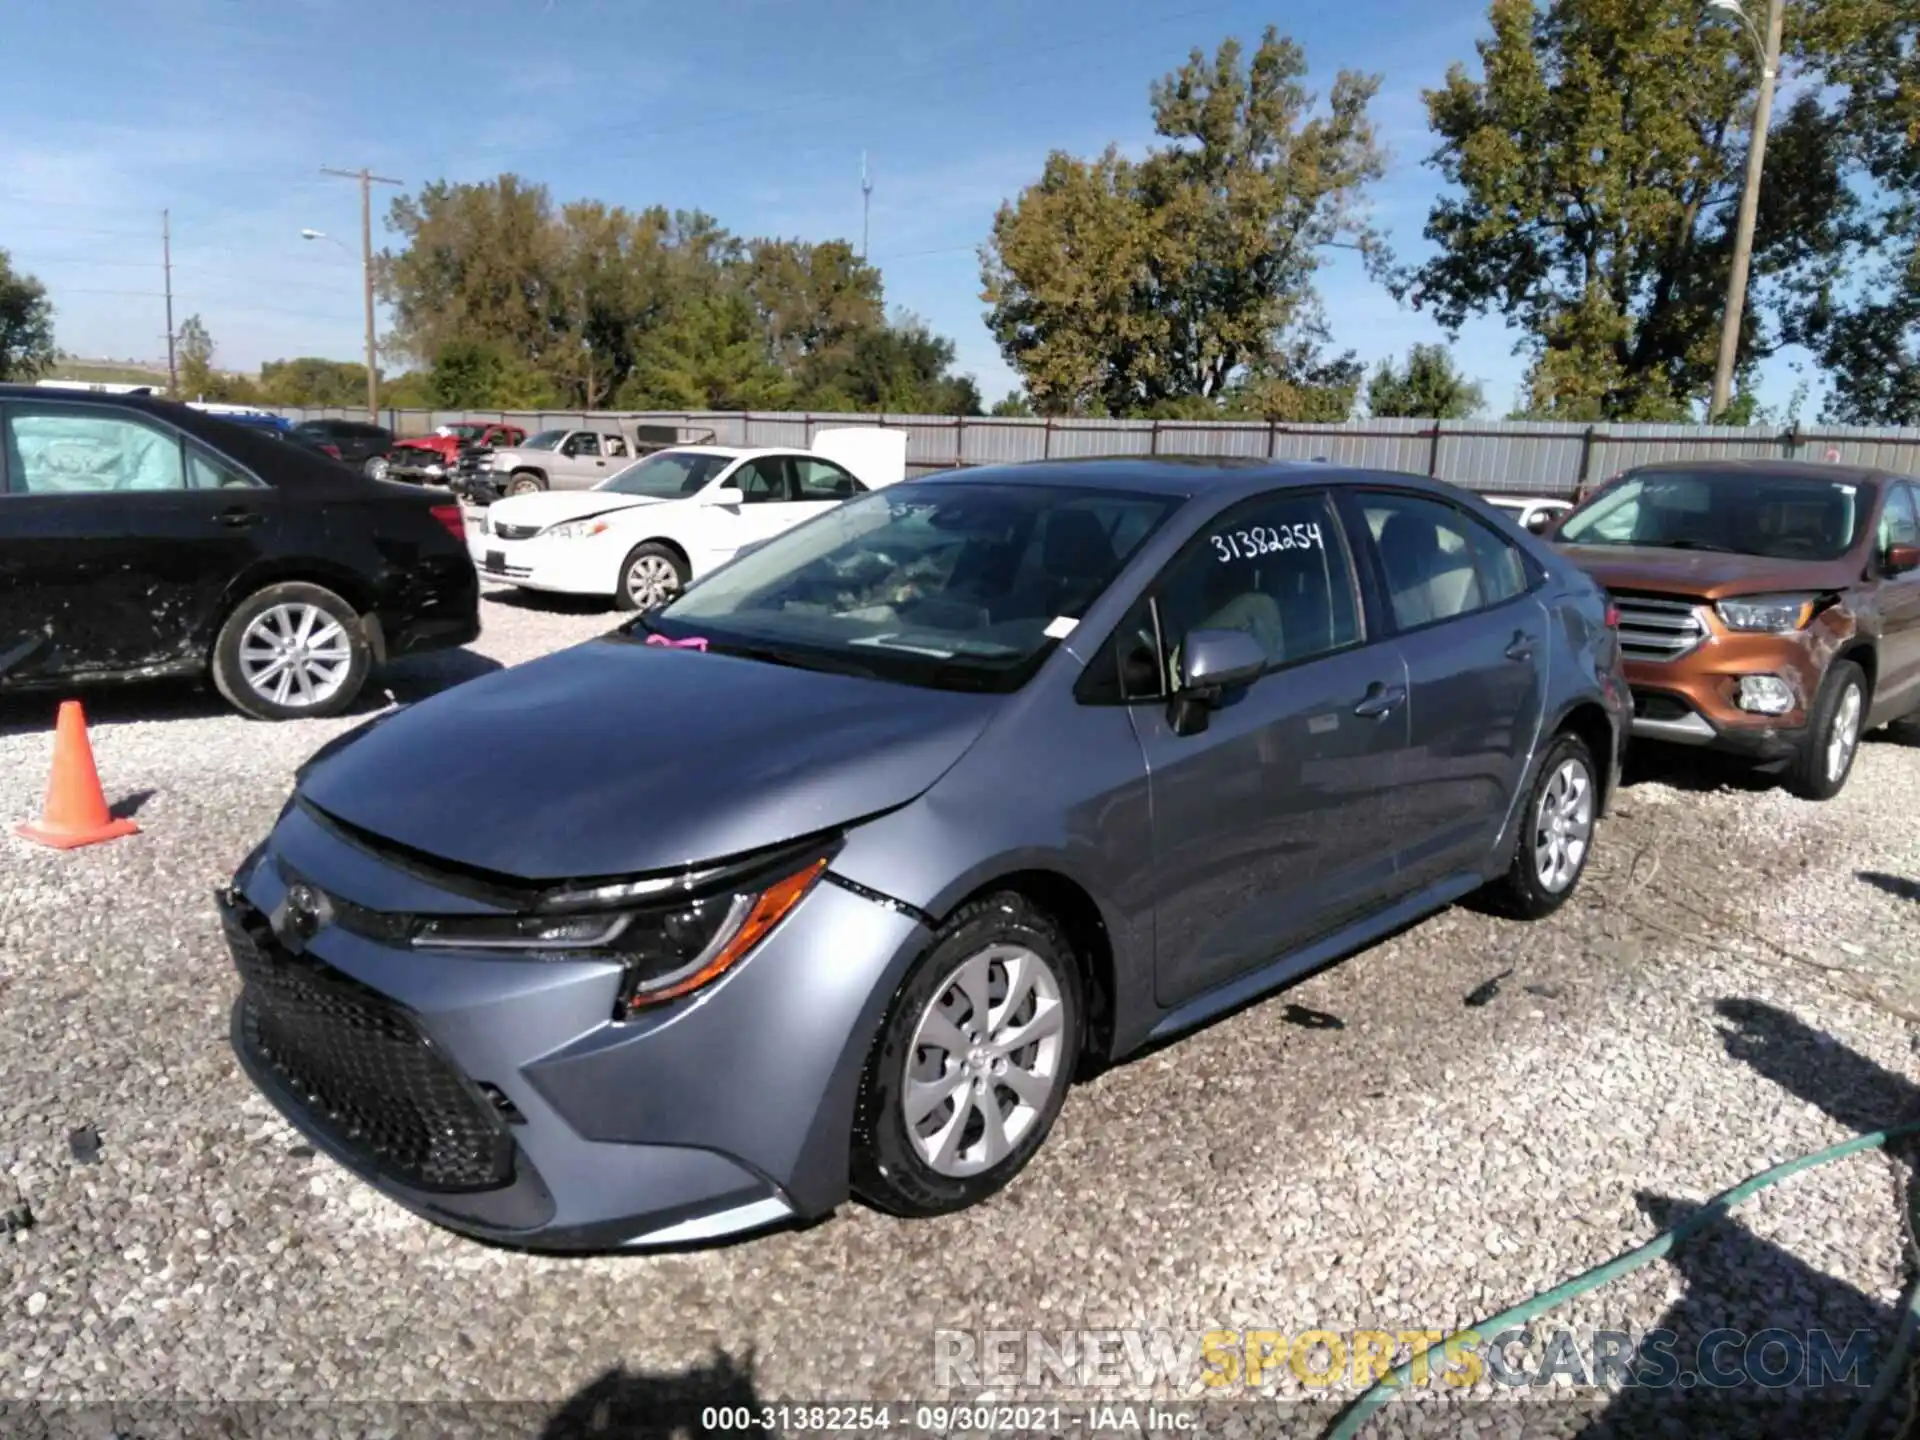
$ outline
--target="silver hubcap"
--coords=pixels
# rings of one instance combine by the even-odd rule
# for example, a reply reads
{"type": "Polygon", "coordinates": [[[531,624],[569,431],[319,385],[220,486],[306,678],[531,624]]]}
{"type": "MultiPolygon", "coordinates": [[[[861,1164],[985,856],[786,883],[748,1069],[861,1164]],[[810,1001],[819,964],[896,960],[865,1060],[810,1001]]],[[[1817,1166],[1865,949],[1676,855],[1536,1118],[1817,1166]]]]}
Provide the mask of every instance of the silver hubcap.
{"type": "Polygon", "coordinates": [[[938,1174],[955,1178],[975,1175],[1003,1161],[1036,1125],[1061,1081],[1063,1005],[1058,981],[1048,964],[1024,945],[992,945],[964,961],[948,975],[919,1021],[905,1065],[902,1105],[908,1134],[921,1159],[938,1174]]]}
{"type": "Polygon", "coordinates": [[[1826,761],[1829,781],[1838,781],[1846,775],[1858,740],[1863,703],[1860,687],[1849,682],[1836,707],[1828,741],[1826,761]]]}
{"type": "Polygon", "coordinates": [[[1537,878],[1549,893],[1559,893],[1572,884],[1580,870],[1590,843],[1593,826],[1593,786],[1588,769],[1580,760],[1569,758],[1561,763],[1542,792],[1535,816],[1534,845],[1537,878]]]}
{"type": "Polygon", "coordinates": [[[650,609],[663,604],[679,590],[679,578],[672,564],[662,556],[646,555],[638,558],[629,566],[626,578],[627,593],[640,609],[650,609]]]}
{"type": "Polygon", "coordinates": [[[375,457],[368,462],[367,471],[371,478],[380,479],[386,478],[389,468],[389,462],[383,458],[375,457]]]}
{"type": "Polygon", "coordinates": [[[537,482],[530,479],[521,479],[511,483],[508,488],[508,493],[512,495],[522,495],[536,492],[540,488],[537,482]]]}
{"type": "Polygon", "coordinates": [[[243,635],[240,646],[240,667],[249,686],[258,695],[279,705],[304,707],[321,704],[335,696],[347,680],[352,660],[352,645],[343,625],[319,607],[300,602],[273,606],[254,619],[243,635]]]}

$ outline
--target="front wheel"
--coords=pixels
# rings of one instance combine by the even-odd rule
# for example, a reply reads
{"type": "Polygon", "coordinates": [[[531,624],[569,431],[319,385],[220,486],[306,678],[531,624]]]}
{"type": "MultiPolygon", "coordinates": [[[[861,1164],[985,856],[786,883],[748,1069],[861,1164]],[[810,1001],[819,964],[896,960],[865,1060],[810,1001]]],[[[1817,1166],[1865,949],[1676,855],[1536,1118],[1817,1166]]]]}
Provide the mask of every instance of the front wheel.
{"type": "Polygon", "coordinates": [[[1554,912],[1571,896],[1583,872],[1591,850],[1598,810],[1598,787],[1593,759],[1585,743],[1573,733],[1561,732],[1546,749],[1522,813],[1521,827],[1508,870],[1485,891],[1489,908],[1515,919],[1540,919],[1554,912]]]}
{"type": "Polygon", "coordinates": [[[516,496],[537,493],[546,489],[546,484],[542,477],[532,472],[515,472],[506,487],[505,493],[509,496],[516,496]]]}
{"type": "Polygon", "coordinates": [[[657,542],[646,542],[634,548],[623,561],[615,592],[616,608],[627,611],[645,611],[655,609],[671,600],[685,588],[689,578],[687,565],[670,547],[657,542]]]}
{"type": "Polygon", "coordinates": [[[1864,671],[1853,661],[1841,660],[1831,665],[1818,694],[1806,740],[1786,770],[1786,784],[1793,793],[1805,799],[1823,801],[1834,797],[1844,788],[1856,756],[1867,707],[1867,687],[1864,671]]]}
{"type": "Polygon", "coordinates": [[[390,463],[386,456],[376,455],[367,459],[364,465],[363,470],[367,477],[376,480],[384,480],[388,478],[390,463]]]}
{"type": "Polygon", "coordinates": [[[371,651],[358,615],[341,597],[319,586],[299,581],[269,585],[240,603],[226,620],[213,647],[211,670],[218,691],[235,708],[256,719],[277,720],[331,716],[346,710],[359,695],[371,665],[371,651]]]}
{"type": "Polygon", "coordinates": [[[1081,1049],[1082,987],[1073,951],[1055,921],[1020,893],[1005,891],[961,908],[941,929],[931,950],[915,965],[889,1007],[863,1077],[853,1136],[852,1188],[866,1202],[898,1216],[921,1217],[952,1212],[985,1200],[1013,1179],[1038,1151],[1063,1104],[1081,1049]]]}

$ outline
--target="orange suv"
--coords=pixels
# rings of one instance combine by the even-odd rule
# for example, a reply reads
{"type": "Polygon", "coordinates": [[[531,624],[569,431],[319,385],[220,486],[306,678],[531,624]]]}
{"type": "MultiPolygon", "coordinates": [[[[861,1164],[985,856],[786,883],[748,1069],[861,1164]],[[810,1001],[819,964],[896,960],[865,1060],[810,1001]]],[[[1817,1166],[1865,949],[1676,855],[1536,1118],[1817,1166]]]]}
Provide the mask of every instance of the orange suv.
{"type": "Polygon", "coordinates": [[[1551,531],[1554,542],[1613,595],[1634,705],[1634,739],[1712,747],[1781,766],[1790,789],[1810,799],[1828,799],[1845,785],[1862,732],[1920,710],[1920,480],[1881,472],[1805,463],[1769,462],[1677,462],[1629,470],[1582,502],[1551,531]]]}

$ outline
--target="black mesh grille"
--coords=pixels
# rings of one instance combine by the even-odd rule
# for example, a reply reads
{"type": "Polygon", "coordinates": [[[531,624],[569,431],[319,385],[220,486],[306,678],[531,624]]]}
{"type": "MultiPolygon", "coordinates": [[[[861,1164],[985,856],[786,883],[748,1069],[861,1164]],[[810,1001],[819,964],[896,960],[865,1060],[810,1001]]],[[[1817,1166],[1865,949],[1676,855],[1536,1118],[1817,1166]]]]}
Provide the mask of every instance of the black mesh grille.
{"type": "Polygon", "coordinates": [[[384,997],[310,956],[294,956],[277,943],[258,916],[227,912],[226,927],[242,980],[241,1038],[252,1059],[273,1074],[304,1107],[312,1121],[363,1162],[408,1186],[431,1191],[472,1191],[500,1187],[512,1179],[513,1146],[502,1122],[476,1089],[434,1048],[410,1017],[384,997]]]}
{"type": "Polygon", "coordinates": [[[517,525],[501,523],[492,526],[492,533],[505,540],[518,540],[534,538],[540,531],[541,527],[536,525],[517,525]]]}

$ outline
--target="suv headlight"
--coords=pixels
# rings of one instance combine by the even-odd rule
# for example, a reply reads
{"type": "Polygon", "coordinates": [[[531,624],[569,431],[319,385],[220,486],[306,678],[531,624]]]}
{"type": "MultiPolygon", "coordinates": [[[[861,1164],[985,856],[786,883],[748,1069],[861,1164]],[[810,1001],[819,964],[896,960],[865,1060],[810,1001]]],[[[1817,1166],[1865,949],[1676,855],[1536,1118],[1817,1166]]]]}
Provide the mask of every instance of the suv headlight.
{"type": "Polygon", "coordinates": [[[1721,621],[1731,630],[1740,632],[1785,633],[1801,629],[1811,617],[1814,606],[1813,598],[1805,595],[1784,595],[1724,600],[1716,603],[1715,610],[1721,621]]]}
{"type": "Polygon", "coordinates": [[[825,872],[831,855],[815,849],[802,864],[789,859],[751,878],[717,882],[697,895],[655,899],[642,898],[679,887],[672,882],[650,881],[555,894],[544,899],[531,915],[430,918],[418,922],[410,940],[415,948],[509,952],[546,959],[594,958],[616,961],[624,966],[614,1019],[626,1019],[639,1010],[684,996],[709,984],[740,961],[803,900],[825,872]]]}
{"type": "Polygon", "coordinates": [[[609,528],[609,522],[601,518],[596,519],[565,522],[551,526],[540,532],[541,538],[551,538],[575,540],[588,538],[603,532],[609,528]]]}

